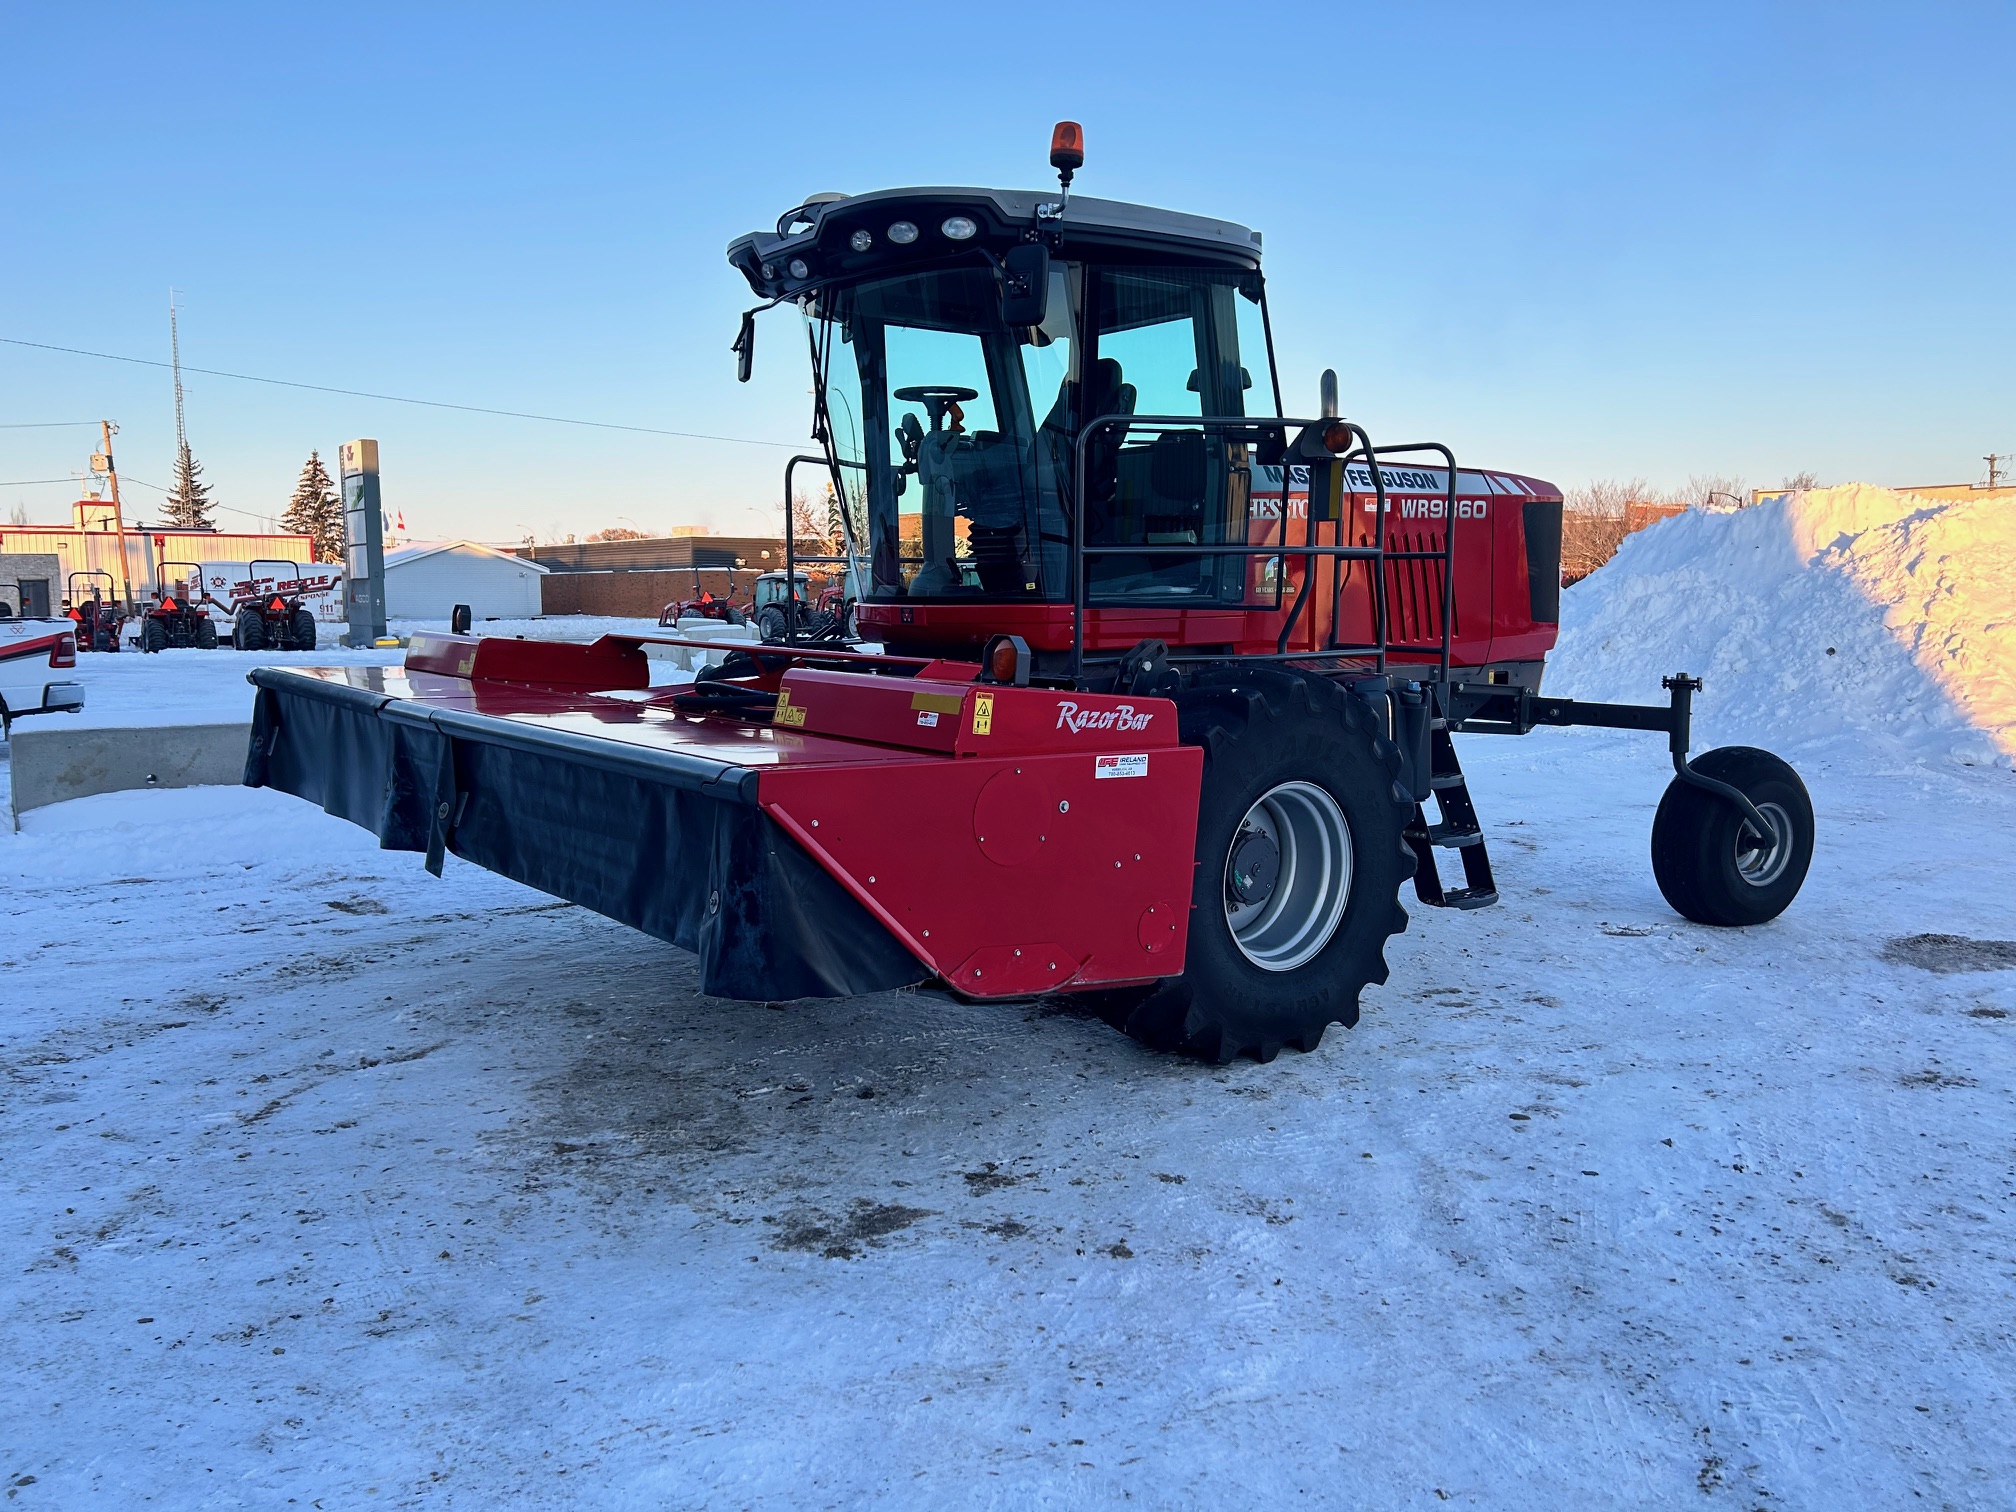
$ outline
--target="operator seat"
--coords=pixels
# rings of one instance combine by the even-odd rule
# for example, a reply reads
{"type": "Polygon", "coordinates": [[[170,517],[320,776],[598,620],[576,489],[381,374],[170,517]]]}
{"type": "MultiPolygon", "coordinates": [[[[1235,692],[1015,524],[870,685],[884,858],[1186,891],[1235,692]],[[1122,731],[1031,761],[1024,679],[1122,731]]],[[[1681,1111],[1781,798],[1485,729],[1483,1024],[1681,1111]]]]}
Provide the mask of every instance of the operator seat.
{"type": "MultiPolygon", "coordinates": [[[[1113,508],[1118,490],[1119,456],[1127,432],[1115,427],[1102,430],[1087,444],[1085,517],[1088,542],[1110,543],[1115,523],[1113,508]]],[[[1100,358],[1094,364],[1086,386],[1083,419],[1086,423],[1105,415],[1134,415],[1137,396],[1136,387],[1126,382],[1118,359],[1100,358]]]]}

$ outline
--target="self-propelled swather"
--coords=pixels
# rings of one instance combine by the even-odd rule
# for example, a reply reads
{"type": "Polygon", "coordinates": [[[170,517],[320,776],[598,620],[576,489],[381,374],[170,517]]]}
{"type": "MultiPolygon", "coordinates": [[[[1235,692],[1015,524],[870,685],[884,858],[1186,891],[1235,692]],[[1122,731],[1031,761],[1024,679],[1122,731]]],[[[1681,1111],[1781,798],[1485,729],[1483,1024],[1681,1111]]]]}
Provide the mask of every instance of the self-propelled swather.
{"type": "MultiPolygon", "coordinates": [[[[1074,992],[1140,1040],[1217,1060],[1314,1047],[1331,1022],[1355,1023],[1362,987],[1385,980],[1384,942],[1407,922],[1397,894],[1460,910],[1496,901],[1485,839],[1451,737],[1581,723],[1667,733],[1675,775],[1653,825],[1653,871],[1674,908],[1705,925],[1751,925],[1777,916],[1801,887],[1813,845],[1812,809],[1796,773],[1764,751],[1729,746],[1688,761],[1691,678],[1669,678],[1665,703],[1606,706],[1546,696],[1540,674],[1559,622],[1560,490],[1516,473],[1464,467],[1439,443],[1378,444],[1337,410],[1330,380],[1317,416],[1288,418],[1277,381],[1257,232],[1226,222],[1068,194],[1083,142],[1068,122],[1052,140],[1061,193],[925,187],[813,199],[728,250],[763,305],[796,305],[810,334],[816,451],[792,463],[821,471],[845,505],[845,573],[858,587],[858,644],[793,639],[733,654],[688,686],[652,687],[645,635],[584,644],[416,635],[402,668],[262,669],[247,781],[296,793],[374,831],[388,848],[454,854],[699,953],[705,992],[762,1001],[933,984],[976,999],[1074,992]],[[1435,862],[1445,848],[1460,857],[1461,885],[1444,885],[1435,862]]],[[[756,345],[753,310],[735,346],[746,378],[756,345]]]]}

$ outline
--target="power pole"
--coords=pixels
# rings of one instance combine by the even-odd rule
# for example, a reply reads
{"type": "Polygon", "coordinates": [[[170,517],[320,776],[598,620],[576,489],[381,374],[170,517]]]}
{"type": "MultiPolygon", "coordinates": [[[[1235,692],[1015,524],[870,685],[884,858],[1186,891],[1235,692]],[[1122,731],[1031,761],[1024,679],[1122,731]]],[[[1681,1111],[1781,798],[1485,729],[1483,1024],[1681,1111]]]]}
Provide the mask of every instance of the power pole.
{"type": "Polygon", "coordinates": [[[104,458],[117,544],[120,590],[123,606],[130,611],[133,606],[117,471],[113,456],[111,439],[117,428],[108,420],[101,420],[102,452],[104,458]]]}
{"type": "Polygon", "coordinates": [[[2003,458],[2001,454],[1986,454],[1984,459],[1988,464],[1988,473],[1987,486],[1992,489],[1998,486],[1999,471],[1998,464],[2003,458]]]}

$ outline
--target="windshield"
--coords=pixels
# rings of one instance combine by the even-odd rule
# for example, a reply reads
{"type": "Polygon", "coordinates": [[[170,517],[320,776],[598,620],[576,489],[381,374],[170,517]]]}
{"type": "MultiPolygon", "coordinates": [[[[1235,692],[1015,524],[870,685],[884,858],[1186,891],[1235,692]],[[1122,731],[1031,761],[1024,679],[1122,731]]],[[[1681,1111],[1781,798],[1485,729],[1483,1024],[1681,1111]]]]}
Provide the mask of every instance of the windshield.
{"type": "MultiPolygon", "coordinates": [[[[1013,329],[1002,324],[1000,284],[991,265],[934,270],[824,291],[812,311],[812,347],[823,409],[858,540],[866,538],[869,598],[1068,598],[1076,428],[1098,414],[1243,415],[1253,389],[1258,410],[1269,413],[1274,397],[1255,274],[1195,270],[1106,268],[1054,261],[1043,325],[1013,329]],[[1084,347],[1089,338],[1098,346],[1088,378],[1084,347]]],[[[1110,434],[1087,452],[1088,541],[1166,544],[1246,540],[1244,452],[1190,427],[1180,435],[1164,425],[1149,433],[1110,434]]],[[[1103,594],[1203,596],[1221,602],[1244,597],[1244,571],[1209,559],[1104,557],[1089,567],[1103,594]]]]}
{"type": "Polygon", "coordinates": [[[815,312],[814,353],[835,454],[855,491],[850,499],[865,517],[871,597],[1052,596],[1064,590],[1066,567],[1063,503],[1069,471],[1068,394],[1073,378],[1078,272],[1073,265],[1055,264],[1043,326],[1011,329],[1001,324],[999,285],[991,266],[925,272],[827,292],[815,312]]]}

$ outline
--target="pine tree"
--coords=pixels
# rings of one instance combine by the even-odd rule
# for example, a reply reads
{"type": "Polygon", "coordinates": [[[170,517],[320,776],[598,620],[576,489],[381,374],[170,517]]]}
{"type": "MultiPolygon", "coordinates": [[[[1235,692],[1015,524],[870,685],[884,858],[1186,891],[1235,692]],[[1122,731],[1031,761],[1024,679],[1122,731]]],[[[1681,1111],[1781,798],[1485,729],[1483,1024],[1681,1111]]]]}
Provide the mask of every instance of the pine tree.
{"type": "Polygon", "coordinates": [[[850,500],[843,511],[843,504],[829,481],[826,485],[826,536],[831,550],[836,553],[843,550],[849,537],[848,526],[852,527],[851,538],[858,550],[864,545],[866,536],[865,520],[859,499],[850,500]]]}
{"type": "Polygon", "coordinates": [[[179,448],[173,470],[174,482],[165,502],[166,523],[183,528],[212,529],[212,512],[211,486],[201,481],[202,470],[185,442],[179,448]]]}
{"type": "Polygon", "coordinates": [[[344,546],[344,516],[341,500],[316,451],[311,451],[310,457],[304,465],[294,491],[281,517],[281,522],[286,530],[311,536],[313,559],[323,562],[339,562],[344,546]]]}

